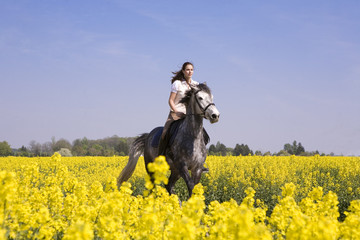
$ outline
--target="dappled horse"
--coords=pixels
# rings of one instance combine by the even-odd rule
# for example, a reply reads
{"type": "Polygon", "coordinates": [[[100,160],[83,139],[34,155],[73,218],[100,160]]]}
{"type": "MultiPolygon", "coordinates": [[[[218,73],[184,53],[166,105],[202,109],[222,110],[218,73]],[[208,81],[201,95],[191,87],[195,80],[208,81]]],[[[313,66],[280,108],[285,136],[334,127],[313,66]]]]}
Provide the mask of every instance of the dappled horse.
{"type": "MultiPolygon", "coordinates": [[[[169,140],[165,151],[166,160],[170,167],[171,172],[166,189],[170,194],[174,193],[173,188],[177,180],[181,177],[185,180],[189,193],[189,198],[192,194],[192,191],[195,185],[199,183],[207,153],[206,150],[206,144],[209,139],[207,134],[203,127],[203,118],[207,119],[212,123],[218,122],[220,114],[213,102],[213,97],[210,90],[206,84],[199,84],[189,90],[181,101],[186,105],[186,117],[173,123],[169,129],[167,139],[169,140]]],[[[143,153],[146,167],[148,163],[153,162],[158,155],[158,147],[163,127],[157,127],[149,133],[144,133],[134,141],[130,148],[129,157],[129,161],[117,179],[119,188],[122,183],[130,178],[134,171],[139,158],[143,153]]]]}

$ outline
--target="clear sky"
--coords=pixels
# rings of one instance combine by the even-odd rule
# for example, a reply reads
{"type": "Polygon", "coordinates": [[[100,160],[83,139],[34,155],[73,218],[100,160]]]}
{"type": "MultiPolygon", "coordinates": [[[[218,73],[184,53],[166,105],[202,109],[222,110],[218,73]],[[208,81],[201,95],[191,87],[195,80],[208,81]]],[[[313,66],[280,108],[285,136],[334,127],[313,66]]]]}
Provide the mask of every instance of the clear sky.
{"type": "Polygon", "coordinates": [[[283,149],[284,143],[301,142],[305,150],[348,155],[360,155],[360,0],[338,1],[324,0],[286,1],[216,1],[212,0],[186,1],[151,0],[133,1],[100,0],[94,1],[47,0],[21,1],[0,0],[0,141],[7,141],[14,149],[28,144],[32,139],[40,143],[62,138],[72,141],[79,138],[99,139],[116,135],[123,137],[133,137],[164,124],[169,111],[168,102],[172,72],[178,70],[184,61],[191,61],[195,64],[194,80],[207,83],[213,92],[215,102],[221,114],[219,123],[214,124],[204,123],[213,144],[219,141],[229,147],[234,147],[237,143],[246,144],[253,150],[276,152],[283,149]]]}

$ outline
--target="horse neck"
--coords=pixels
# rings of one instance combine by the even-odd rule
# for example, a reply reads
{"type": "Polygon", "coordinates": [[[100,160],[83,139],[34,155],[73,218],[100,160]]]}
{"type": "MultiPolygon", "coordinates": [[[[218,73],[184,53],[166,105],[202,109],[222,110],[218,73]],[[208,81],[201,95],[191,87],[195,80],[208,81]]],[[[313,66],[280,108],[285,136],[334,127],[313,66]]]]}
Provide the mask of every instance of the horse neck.
{"type": "Polygon", "coordinates": [[[187,106],[186,110],[187,116],[184,122],[186,126],[186,130],[187,128],[189,133],[190,131],[194,137],[196,137],[200,135],[202,135],[203,125],[203,119],[202,115],[196,114],[195,111],[196,104],[197,104],[194,99],[194,96],[192,96],[188,105],[187,106]]]}

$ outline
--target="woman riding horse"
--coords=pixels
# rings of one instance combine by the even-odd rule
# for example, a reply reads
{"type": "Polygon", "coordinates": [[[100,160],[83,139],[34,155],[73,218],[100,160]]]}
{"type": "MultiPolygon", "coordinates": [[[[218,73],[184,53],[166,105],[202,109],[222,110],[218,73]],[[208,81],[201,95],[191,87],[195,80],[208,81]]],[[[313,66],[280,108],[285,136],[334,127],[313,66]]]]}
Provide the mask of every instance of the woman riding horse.
{"type": "MultiPolygon", "coordinates": [[[[171,124],[175,121],[184,118],[186,115],[186,108],[184,104],[179,101],[185,96],[185,92],[191,89],[191,87],[198,86],[196,85],[200,84],[192,79],[194,68],[193,64],[190,62],[185,62],[180,70],[176,72],[173,72],[174,76],[172,78],[171,83],[172,83],[171,87],[171,91],[168,102],[170,107],[170,112],[166,121],[164,127],[160,140],[159,149],[159,155],[165,155],[165,151],[167,146],[167,143],[165,139],[166,134],[171,124]]],[[[203,172],[208,172],[210,169],[203,167],[203,172]]]]}
{"type": "MultiPolygon", "coordinates": [[[[213,97],[210,90],[206,84],[199,84],[195,85],[189,85],[190,89],[184,92],[183,97],[177,102],[185,107],[185,117],[177,120],[170,119],[171,123],[165,131],[166,144],[164,148],[163,153],[170,168],[171,173],[166,188],[171,195],[173,192],[173,188],[177,180],[181,177],[184,179],[188,189],[189,197],[192,195],[192,191],[195,185],[200,181],[201,175],[204,170],[203,165],[205,161],[207,153],[206,148],[207,138],[203,126],[203,121],[204,117],[212,123],[218,122],[220,114],[213,102],[213,97]]],[[[125,181],[129,179],[134,171],[140,156],[143,154],[146,168],[150,162],[154,162],[155,158],[159,156],[159,143],[160,137],[163,131],[163,127],[157,127],[149,133],[144,133],[134,141],[130,148],[129,159],[127,164],[118,177],[118,188],[125,181]]],[[[170,116],[173,117],[174,113],[170,113],[170,116]]],[[[151,173],[148,172],[152,178],[151,173]]],[[[190,72],[194,71],[189,69],[190,72]]]]}

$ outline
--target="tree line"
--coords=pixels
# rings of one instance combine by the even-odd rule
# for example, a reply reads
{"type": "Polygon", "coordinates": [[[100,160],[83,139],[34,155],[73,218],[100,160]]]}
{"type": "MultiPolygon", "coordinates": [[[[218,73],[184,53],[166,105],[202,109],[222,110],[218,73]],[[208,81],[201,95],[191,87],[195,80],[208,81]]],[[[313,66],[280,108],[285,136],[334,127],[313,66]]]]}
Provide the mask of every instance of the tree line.
{"type": "Polygon", "coordinates": [[[67,140],[62,138],[57,141],[54,137],[48,142],[42,143],[42,144],[33,140],[30,142],[28,146],[23,146],[18,149],[12,149],[9,144],[5,141],[0,143],[0,156],[22,156],[26,157],[43,156],[52,156],[55,152],[59,152],[63,156],[115,156],[113,155],[122,156],[127,156],[129,153],[129,147],[136,137],[119,137],[115,135],[114,136],[96,140],[91,140],[85,137],[81,139],[76,139],[71,143],[67,140]]]}
{"type": "Polygon", "coordinates": [[[238,144],[233,148],[229,148],[224,145],[218,141],[215,146],[213,143],[209,148],[208,153],[209,155],[226,156],[238,156],[240,155],[245,156],[252,155],[265,156],[269,155],[276,156],[289,156],[291,155],[304,156],[323,155],[321,156],[329,155],[333,156],[334,153],[327,154],[318,152],[318,150],[314,151],[305,151],[305,149],[301,143],[294,140],[292,144],[288,143],[284,144],[283,149],[278,152],[272,153],[269,151],[263,153],[259,150],[254,151],[250,149],[248,145],[244,144],[238,144]]]}
{"type": "MultiPolygon", "coordinates": [[[[54,152],[58,152],[63,156],[127,156],[129,153],[130,146],[137,137],[119,137],[115,135],[114,136],[96,140],[91,140],[85,137],[81,139],[76,139],[71,144],[68,140],[61,138],[63,139],[56,140],[54,136],[50,141],[42,144],[32,140],[27,147],[23,146],[18,149],[12,149],[11,147],[6,141],[0,142],[0,156],[22,156],[26,157],[45,156],[51,156],[54,152]]],[[[262,153],[260,150],[252,151],[247,144],[236,144],[234,148],[227,147],[218,141],[216,144],[211,144],[208,149],[208,155],[225,156],[237,156],[260,155],[264,156],[269,155],[283,156],[296,155],[309,156],[318,154],[321,155],[326,155],[317,151],[307,152],[300,142],[294,141],[292,144],[288,143],[284,144],[284,148],[278,152],[273,153],[267,152],[262,153]]],[[[333,152],[327,155],[334,155],[333,152]]]]}

